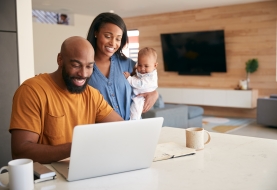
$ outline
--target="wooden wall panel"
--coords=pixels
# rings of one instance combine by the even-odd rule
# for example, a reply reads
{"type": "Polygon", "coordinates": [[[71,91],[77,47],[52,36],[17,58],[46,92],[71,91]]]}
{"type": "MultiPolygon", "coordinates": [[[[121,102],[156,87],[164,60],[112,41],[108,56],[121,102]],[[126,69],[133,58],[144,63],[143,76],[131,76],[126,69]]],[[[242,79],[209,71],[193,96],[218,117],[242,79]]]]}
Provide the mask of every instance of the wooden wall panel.
{"type": "MultiPolygon", "coordinates": [[[[184,11],[160,14],[126,18],[124,20],[129,30],[134,29],[138,29],[140,33],[139,39],[140,47],[149,46],[155,48],[158,54],[158,64],[159,86],[163,87],[198,88],[206,88],[231,89],[235,88],[240,80],[246,78],[245,63],[248,59],[257,58],[260,64],[258,70],[250,76],[250,87],[259,90],[259,96],[268,96],[271,94],[277,94],[276,69],[276,43],[277,29],[276,25],[277,21],[277,1],[262,2],[204,9],[184,11]],[[174,72],[164,72],[160,35],[162,33],[214,30],[224,29],[225,33],[227,73],[212,73],[211,76],[181,76],[174,72]]],[[[210,107],[205,107],[205,114],[227,116],[256,117],[256,109],[237,109],[210,107]]]]}

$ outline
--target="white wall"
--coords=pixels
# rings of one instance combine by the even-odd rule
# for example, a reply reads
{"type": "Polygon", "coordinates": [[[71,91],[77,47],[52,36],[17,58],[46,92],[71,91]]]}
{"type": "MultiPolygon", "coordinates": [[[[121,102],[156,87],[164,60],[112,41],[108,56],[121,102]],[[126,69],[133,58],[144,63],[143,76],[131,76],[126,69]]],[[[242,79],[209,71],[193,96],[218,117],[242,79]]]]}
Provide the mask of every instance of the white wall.
{"type": "Polygon", "coordinates": [[[17,29],[18,47],[18,51],[19,73],[19,80],[20,84],[24,82],[27,79],[34,76],[34,63],[33,44],[33,40],[32,19],[32,4],[31,0],[18,0],[16,1],[17,7],[16,5],[17,25],[17,29]]]}
{"type": "Polygon", "coordinates": [[[35,74],[44,73],[49,73],[54,72],[57,68],[57,60],[56,62],[57,54],[59,53],[62,42],[67,38],[71,36],[81,36],[86,38],[88,30],[92,21],[94,17],[83,15],[74,15],[74,25],[59,25],[49,24],[33,23],[33,32],[34,50],[35,74]]]}

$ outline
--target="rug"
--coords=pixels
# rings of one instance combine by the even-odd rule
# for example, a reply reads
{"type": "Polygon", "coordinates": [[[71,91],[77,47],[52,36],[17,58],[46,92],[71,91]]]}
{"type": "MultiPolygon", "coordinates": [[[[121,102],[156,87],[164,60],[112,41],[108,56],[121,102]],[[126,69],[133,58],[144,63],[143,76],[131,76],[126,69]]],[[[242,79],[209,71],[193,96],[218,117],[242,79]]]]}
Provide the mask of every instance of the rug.
{"type": "Polygon", "coordinates": [[[227,133],[240,129],[256,121],[254,120],[256,119],[248,118],[229,118],[217,117],[207,116],[203,116],[203,121],[202,119],[203,127],[204,129],[210,132],[227,133]]]}

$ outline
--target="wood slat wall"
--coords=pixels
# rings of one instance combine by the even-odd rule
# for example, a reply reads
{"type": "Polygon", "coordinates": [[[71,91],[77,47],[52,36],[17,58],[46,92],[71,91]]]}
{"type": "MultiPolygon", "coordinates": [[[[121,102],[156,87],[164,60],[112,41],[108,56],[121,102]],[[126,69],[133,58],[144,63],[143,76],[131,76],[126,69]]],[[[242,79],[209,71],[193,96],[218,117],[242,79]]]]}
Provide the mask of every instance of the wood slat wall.
{"type": "MultiPolygon", "coordinates": [[[[251,88],[259,90],[259,97],[277,94],[276,69],[276,45],[277,29],[276,25],[277,21],[277,1],[262,2],[204,9],[184,11],[135,17],[123,18],[129,30],[134,29],[138,29],[140,33],[139,39],[140,47],[149,46],[155,48],[158,54],[158,65],[159,87],[197,88],[234,89],[237,85],[239,80],[245,79],[246,75],[245,68],[245,63],[248,59],[257,58],[259,61],[259,67],[257,71],[250,76],[250,82],[251,88]],[[162,33],[167,33],[195,31],[217,30],[222,28],[225,32],[225,41],[227,68],[227,73],[212,73],[211,76],[181,76],[174,72],[164,72],[160,35],[162,33]]],[[[245,109],[205,107],[205,114],[209,115],[237,117],[256,117],[256,109],[245,109]]]]}

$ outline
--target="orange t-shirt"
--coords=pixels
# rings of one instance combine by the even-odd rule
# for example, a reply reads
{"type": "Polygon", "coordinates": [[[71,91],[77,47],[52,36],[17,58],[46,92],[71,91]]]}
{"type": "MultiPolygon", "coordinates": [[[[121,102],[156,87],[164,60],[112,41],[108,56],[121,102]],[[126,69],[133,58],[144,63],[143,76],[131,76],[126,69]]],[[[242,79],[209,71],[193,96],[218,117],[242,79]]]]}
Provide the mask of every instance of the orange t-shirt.
{"type": "Polygon", "coordinates": [[[41,74],[37,76],[27,80],[18,88],[13,98],[12,112],[10,126],[10,131],[14,129],[20,129],[34,132],[39,135],[38,143],[40,144],[55,145],[67,143],[72,141],[73,128],[77,125],[95,123],[100,121],[112,112],[112,108],[104,99],[100,92],[88,85],[82,93],[78,94],[73,94],[60,88],[51,78],[49,74],[41,74]]]}

